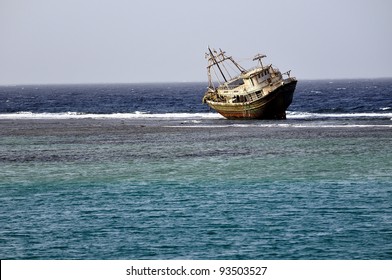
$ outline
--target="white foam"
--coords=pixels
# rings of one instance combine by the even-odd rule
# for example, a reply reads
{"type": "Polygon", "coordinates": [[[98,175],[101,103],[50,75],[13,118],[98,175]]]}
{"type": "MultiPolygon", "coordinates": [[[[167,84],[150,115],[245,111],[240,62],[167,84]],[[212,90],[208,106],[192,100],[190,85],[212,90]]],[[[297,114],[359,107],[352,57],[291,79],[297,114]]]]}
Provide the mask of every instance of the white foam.
{"type": "Polygon", "coordinates": [[[368,124],[294,124],[289,126],[299,128],[392,128],[392,124],[390,125],[369,124],[368,124]]]}
{"type": "Polygon", "coordinates": [[[232,127],[241,128],[295,128],[392,128],[392,124],[390,125],[365,124],[280,124],[277,123],[273,124],[238,124],[216,125],[207,124],[203,125],[175,125],[163,126],[165,127],[188,128],[228,128],[232,127]]]}
{"type": "Polygon", "coordinates": [[[124,113],[102,114],[88,114],[75,112],[55,113],[40,113],[24,112],[12,113],[0,114],[0,119],[219,119],[224,118],[217,113],[171,113],[153,114],[146,112],[137,111],[132,113],[124,113]]]}
{"type": "Polygon", "coordinates": [[[333,118],[348,118],[352,119],[359,118],[392,118],[392,113],[387,113],[383,112],[377,113],[378,112],[362,113],[320,113],[298,112],[294,112],[288,111],[287,114],[287,119],[312,119],[333,118]]]}
{"type": "MultiPolygon", "coordinates": [[[[90,114],[75,112],[53,113],[35,113],[29,112],[7,113],[0,114],[0,119],[186,119],[192,120],[212,119],[223,119],[223,116],[217,113],[154,113],[138,111],[131,113],[123,113],[101,114],[90,114]]],[[[361,118],[383,118],[392,119],[392,112],[355,113],[321,113],[299,112],[287,111],[287,119],[292,120],[299,120],[304,119],[315,120],[327,118],[337,119],[344,118],[352,119],[361,118]]]]}

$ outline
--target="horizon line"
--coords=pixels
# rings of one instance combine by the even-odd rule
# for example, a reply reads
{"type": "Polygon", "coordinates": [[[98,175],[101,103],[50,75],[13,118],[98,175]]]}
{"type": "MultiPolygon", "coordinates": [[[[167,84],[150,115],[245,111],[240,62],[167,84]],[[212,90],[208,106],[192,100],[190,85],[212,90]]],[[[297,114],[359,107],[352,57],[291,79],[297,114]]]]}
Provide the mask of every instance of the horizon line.
{"type": "MultiPolygon", "coordinates": [[[[0,82],[0,87],[5,87],[26,86],[55,86],[78,85],[113,85],[144,84],[179,84],[204,83],[208,84],[208,81],[143,81],[141,82],[59,82],[39,83],[41,82],[33,83],[17,83],[1,84],[0,82]]],[[[348,80],[375,80],[392,79],[392,75],[391,77],[372,77],[368,78],[364,77],[358,78],[308,78],[298,79],[298,81],[328,81],[335,80],[339,81],[348,80]]]]}

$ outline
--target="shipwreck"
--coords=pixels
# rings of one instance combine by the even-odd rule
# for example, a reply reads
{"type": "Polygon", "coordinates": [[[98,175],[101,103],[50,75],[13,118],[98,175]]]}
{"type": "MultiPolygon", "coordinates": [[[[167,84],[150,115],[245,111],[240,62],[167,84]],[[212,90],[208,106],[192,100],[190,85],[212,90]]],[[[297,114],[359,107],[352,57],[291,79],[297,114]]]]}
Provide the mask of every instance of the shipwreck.
{"type": "Polygon", "coordinates": [[[271,65],[263,65],[262,59],[267,56],[258,53],[253,59],[253,61],[258,61],[258,65],[250,69],[246,69],[236,62],[231,56],[227,56],[225,52],[221,50],[218,51],[209,49],[205,56],[208,61],[207,71],[208,77],[208,88],[203,97],[203,103],[207,103],[207,105],[228,119],[286,119],[286,111],[292,101],[297,82],[296,78],[290,76],[290,70],[282,74],[279,70],[271,65]],[[212,75],[214,75],[215,81],[213,79],[212,75]]]}

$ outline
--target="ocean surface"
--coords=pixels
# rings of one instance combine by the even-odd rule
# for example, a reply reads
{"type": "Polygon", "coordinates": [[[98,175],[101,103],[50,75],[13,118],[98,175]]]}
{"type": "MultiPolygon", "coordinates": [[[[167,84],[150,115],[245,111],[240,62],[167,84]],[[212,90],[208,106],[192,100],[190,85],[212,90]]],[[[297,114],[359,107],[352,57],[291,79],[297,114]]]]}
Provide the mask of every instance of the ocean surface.
{"type": "Polygon", "coordinates": [[[255,120],[237,121],[227,120],[200,103],[207,84],[201,83],[152,84],[64,85],[23,85],[0,86],[0,259],[392,259],[392,79],[299,81],[286,121],[255,120]]]}

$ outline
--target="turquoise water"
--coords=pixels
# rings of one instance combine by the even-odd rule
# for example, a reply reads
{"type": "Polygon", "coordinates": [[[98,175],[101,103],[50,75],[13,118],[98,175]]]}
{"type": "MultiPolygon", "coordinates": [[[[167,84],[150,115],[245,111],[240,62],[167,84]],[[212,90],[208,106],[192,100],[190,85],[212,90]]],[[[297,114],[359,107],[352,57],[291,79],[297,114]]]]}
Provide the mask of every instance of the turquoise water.
{"type": "Polygon", "coordinates": [[[168,124],[144,119],[142,124],[133,120],[68,119],[64,120],[1,120],[0,157],[1,170],[0,179],[0,259],[7,259],[392,259],[392,129],[388,126],[346,125],[318,126],[291,126],[290,123],[246,122],[239,125],[220,119],[209,125],[184,125],[174,121],[168,124]]]}

